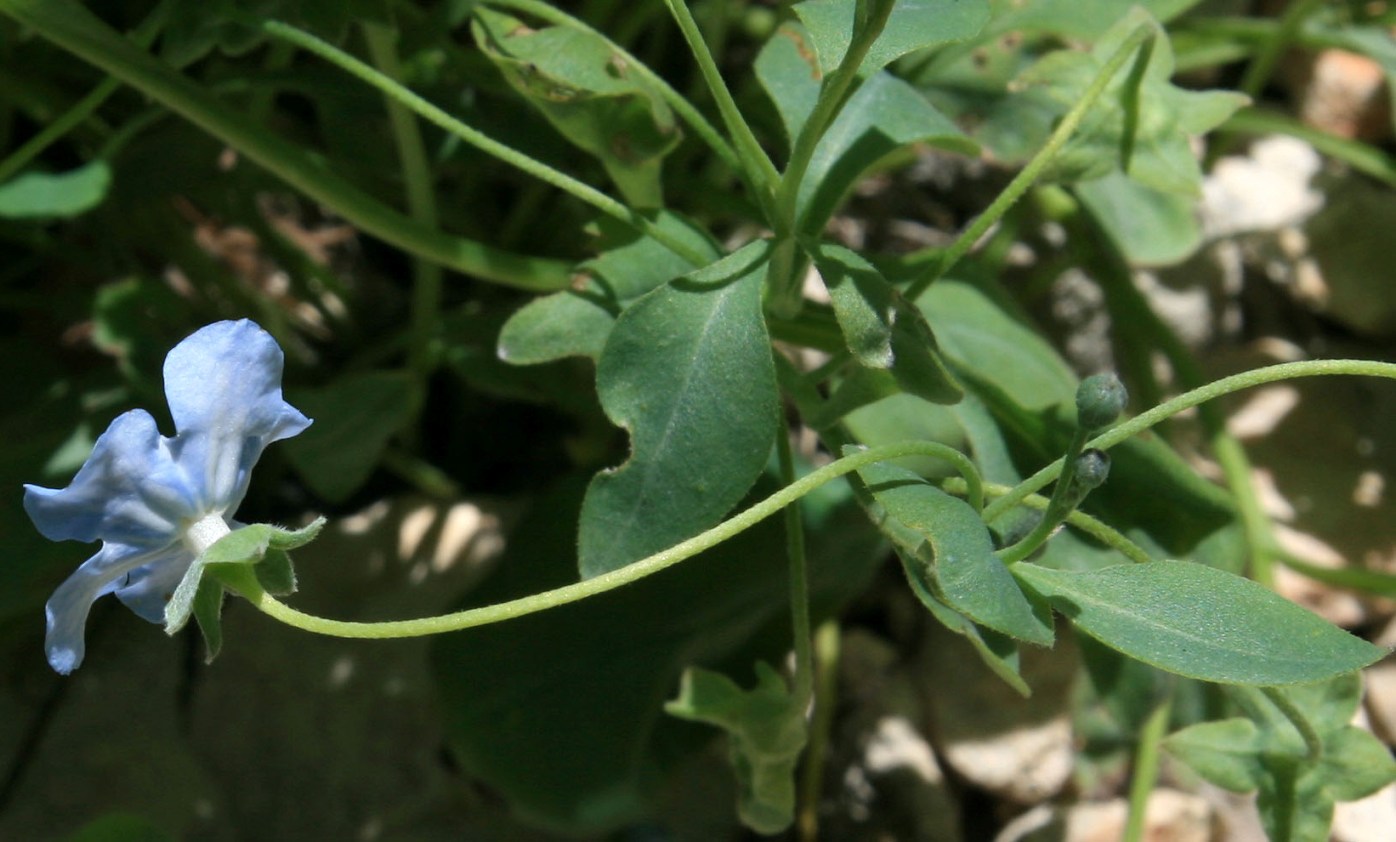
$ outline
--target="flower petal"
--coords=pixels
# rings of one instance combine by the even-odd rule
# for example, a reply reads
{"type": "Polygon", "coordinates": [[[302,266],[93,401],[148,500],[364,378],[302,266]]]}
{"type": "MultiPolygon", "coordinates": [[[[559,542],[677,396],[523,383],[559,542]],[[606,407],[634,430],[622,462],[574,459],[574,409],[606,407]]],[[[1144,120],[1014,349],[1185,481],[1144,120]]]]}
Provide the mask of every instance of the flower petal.
{"type": "Polygon", "coordinates": [[[84,629],[91,606],[97,598],[119,587],[127,573],[146,566],[157,569],[176,560],[188,552],[179,546],[154,550],[148,550],[115,543],[105,543],[99,552],[90,558],[56,589],[46,606],[47,628],[45,646],[49,663],[59,674],[67,674],[81,664],[85,652],[84,629]]]}
{"type": "Polygon", "coordinates": [[[141,618],[156,624],[165,624],[165,606],[195,559],[193,553],[186,551],[130,571],[123,584],[114,591],[117,598],[141,618]]]}
{"type": "Polygon", "coordinates": [[[41,533],[51,540],[106,541],[149,549],[167,545],[178,539],[178,526],[196,512],[197,498],[186,474],[175,460],[168,440],[161,437],[151,416],[143,410],[134,410],[118,416],[97,440],[90,456],[66,489],[55,489],[25,485],[24,508],[41,533]]]}
{"type": "Polygon", "coordinates": [[[177,345],[167,357],[164,368],[165,390],[178,433],[171,448],[200,491],[202,512],[234,512],[246,491],[252,468],[268,443],[296,435],[310,425],[310,420],[282,399],[281,382],[284,356],[272,337],[250,320],[216,322],[201,329],[177,345]]]}

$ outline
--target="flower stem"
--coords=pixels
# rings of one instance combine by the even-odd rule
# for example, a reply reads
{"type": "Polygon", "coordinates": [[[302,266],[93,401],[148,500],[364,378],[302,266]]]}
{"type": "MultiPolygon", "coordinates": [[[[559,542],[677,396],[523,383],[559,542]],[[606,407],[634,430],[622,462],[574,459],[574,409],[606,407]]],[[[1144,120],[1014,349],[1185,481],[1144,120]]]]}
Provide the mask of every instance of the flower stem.
{"type": "Polygon", "coordinates": [[[1147,806],[1149,797],[1157,781],[1159,772],[1161,743],[1166,734],[1171,714],[1171,701],[1165,699],[1152,712],[1141,729],[1138,746],[1135,755],[1129,793],[1129,812],[1122,839],[1126,842],[1142,842],[1146,828],[1147,806]]]}
{"type": "MultiPolygon", "coordinates": [[[[253,578],[226,583],[264,613],[291,626],[323,635],[348,638],[383,639],[416,637],[452,632],[525,616],[601,594],[652,575],[720,544],[778,512],[823,485],[869,464],[910,456],[928,456],[953,460],[950,454],[963,458],[958,451],[936,442],[912,441],[880,446],[850,454],[800,478],[750,508],[692,538],[619,569],[575,583],[501,603],[429,618],[371,623],[333,620],[309,615],[283,604],[260,588],[253,578]]],[[[978,487],[978,476],[970,465],[972,473],[965,479],[978,487]]]]}
{"type": "MultiPolygon", "coordinates": [[[[1221,396],[1244,389],[1278,381],[1307,377],[1342,375],[1379,377],[1396,380],[1396,364],[1363,360],[1315,360],[1278,364],[1226,377],[1182,394],[1114,427],[1087,443],[1088,447],[1105,450],[1181,412],[1221,396]]],[[[1044,487],[1059,475],[1063,466],[1062,460],[1056,460],[1019,484],[1008,494],[998,499],[984,509],[984,520],[989,523],[1022,502],[1024,498],[1044,487]]]]}

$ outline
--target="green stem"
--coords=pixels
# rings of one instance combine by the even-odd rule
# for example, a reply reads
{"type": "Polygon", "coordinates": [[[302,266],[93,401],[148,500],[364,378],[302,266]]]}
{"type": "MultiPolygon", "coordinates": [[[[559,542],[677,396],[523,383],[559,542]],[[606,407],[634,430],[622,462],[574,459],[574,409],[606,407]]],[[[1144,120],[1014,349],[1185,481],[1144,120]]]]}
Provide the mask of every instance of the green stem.
{"type": "Polygon", "coordinates": [[[911,262],[930,261],[930,267],[906,289],[906,295],[915,302],[936,279],[942,276],[970,251],[979,240],[1029,189],[1068,141],[1104,92],[1115,75],[1136,49],[1154,35],[1152,24],[1143,24],[1134,30],[1106,62],[1078,102],[1067,112],[1042,148],[981,215],[944,251],[924,250],[907,257],[911,262]]]}
{"type": "Polygon", "coordinates": [[[1297,0],[1288,4],[1273,33],[1266,38],[1256,55],[1246,68],[1238,89],[1252,99],[1256,99],[1270,78],[1277,63],[1284,51],[1293,41],[1304,21],[1325,0],[1297,0]]]}
{"type": "Polygon", "coordinates": [[[1128,817],[1122,838],[1123,842],[1142,842],[1146,826],[1147,804],[1158,778],[1161,756],[1161,743],[1166,734],[1171,714],[1171,702],[1165,699],[1154,710],[1145,722],[1139,736],[1139,743],[1135,754],[1129,794],[1129,808],[1128,817]]]}
{"type": "MultiPolygon", "coordinates": [[[[403,179],[409,216],[429,228],[439,228],[439,215],[434,195],[432,175],[419,125],[411,111],[395,98],[385,94],[385,100],[403,179]]],[[[417,257],[413,262],[413,286],[411,302],[411,339],[407,366],[424,380],[434,367],[433,348],[439,329],[443,271],[439,264],[417,257]]],[[[362,28],[370,56],[385,76],[397,80],[403,76],[396,48],[397,32],[389,26],[365,22],[362,28]]]]}
{"type": "MultiPolygon", "coordinates": [[[[798,503],[792,503],[784,508],[786,537],[790,574],[789,591],[795,658],[792,704],[802,710],[807,707],[813,692],[813,654],[811,636],[810,599],[807,561],[802,513],[798,503]]],[[[777,451],[781,483],[788,486],[795,481],[795,469],[790,437],[781,417],[777,439],[777,451]]]]}
{"type": "Polygon", "coordinates": [[[1323,756],[1323,745],[1320,736],[1312,723],[1304,713],[1281,689],[1274,687],[1259,687],[1260,692],[1274,705],[1296,729],[1303,740],[1307,750],[1307,760],[1311,763],[1317,763],[1323,756]]]}
{"type": "Polygon", "coordinates": [[[261,611],[293,627],[328,636],[364,639],[394,639],[447,633],[521,617],[598,595],[652,575],[720,544],[778,512],[823,485],[867,465],[908,456],[930,456],[944,458],[955,450],[939,443],[914,441],[885,445],[853,453],[808,474],[733,517],[692,538],[619,569],[572,584],[501,603],[429,618],[375,623],[340,621],[309,615],[281,603],[252,582],[241,581],[227,583],[261,611]]]}
{"type": "Polygon", "coordinates": [[[797,822],[798,838],[803,842],[814,842],[818,835],[818,819],[826,757],[835,718],[838,683],[838,666],[840,654],[840,628],[835,620],[827,620],[815,631],[814,652],[816,671],[815,701],[808,742],[802,764],[797,822]]]}
{"type": "MultiPolygon", "coordinates": [[[[1149,563],[1155,560],[1149,553],[1122,533],[1091,515],[1075,509],[1067,515],[1064,522],[1120,553],[1134,563],[1149,563]]],[[[1021,505],[1044,512],[1050,507],[1050,500],[1045,496],[1030,494],[1019,501],[1021,505]]],[[[985,483],[983,488],[986,495],[993,497],[1002,497],[1014,492],[1015,488],[995,483],[985,483]]],[[[942,489],[952,494],[965,495],[966,486],[962,479],[951,478],[941,482],[942,489]]]]}
{"type": "Polygon", "coordinates": [[[274,135],[216,99],[183,76],[139,48],[73,0],[0,0],[0,10],[35,32],[155,100],[216,137],[313,200],[323,204],[368,235],[479,278],[532,291],[550,291],[565,288],[570,281],[569,262],[531,257],[500,250],[476,241],[426,228],[348,183],[309,150],[274,135]]]}
{"type": "Polygon", "coordinates": [[[775,219],[773,196],[780,179],[779,173],[760,145],[722,77],[697,23],[694,19],[684,0],[664,0],[691,50],[727,129],[735,144],[743,165],[740,171],[744,173],[758,203],[771,219],[775,219]]]}
{"type": "Polygon", "coordinates": [[[484,0],[489,5],[524,12],[547,22],[577,29],[604,40],[637,76],[656,90],[673,111],[692,128],[697,136],[734,172],[743,173],[741,160],[731,146],[697,108],[644,63],[606,36],[583,21],[539,0],[484,0]]]}
{"type": "Polygon", "coordinates": [[[695,266],[703,266],[709,262],[704,255],[664,230],[641,214],[594,188],[483,134],[351,55],[311,34],[279,21],[267,21],[261,25],[269,34],[286,40],[328,61],[395,100],[425,119],[480,150],[526,173],[571,195],[656,241],[695,266]]]}
{"type": "MultiPolygon", "coordinates": [[[[1247,388],[1284,380],[1318,376],[1369,376],[1396,380],[1396,364],[1372,361],[1347,359],[1306,361],[1278,364],[1226,377],[1182,394],[1112,428],[1088,442],[1088,447],[1106,450],[1174,415],[1218,397],[1247,388]]],[[[1013,490],[985,508],[983,513],[986,523],[992,521],[1023,501],[1025,497],[1043,488],[1060,474],[1063,463],[1059,460],[1046,466],[1016,486],[1013,490]]]]}
{"type": "Polygon", "coordinates": [[[1312,127],[1281,113],[1246,107],[1233,115],[1217,131],[1233,132],[1257,135],[1283,134],[1303,140],[1320,152],[1347,164],[1356,170],[1384,182],[1390,187],[1396,187],[1396,159],[1376,146],[1338,136],[1312,127]]]}
{"type": "MultiPolygon", "coordinates": [[[[781,319],[793,318],[801,308],[803,276],[801,254],[794,239],[802,227],[797,216],[800,189],[819,142],[846,102],[867,53],[884,28],[894,3],[880,2],[854,36],[838,67],[822,82],[816,102],[793,142],[791,155],[776,192],[775,215],[770,219],[776,235],[776,244],[768,269],[768,288],[771,292],[771,309],[781,319]]],[[[865,10],[867,0],[859,0],[859,11],[865,10]]]]}
{"type": "MultiPolygon", "coordinates": [[[[54,143],[93,114],[121,85],[121,80],[108,76],[65,112],[50,122],[25,143],[0,162],[0,183],[4,183],[54,143]]],[[[173,4],[174,0],[164,0],[131,32],[131,39],[138,45],[146,49],[153,41],[173,4]]]]}
{"type": "Polygon", "coordinates": [[[1013,564],[1027,557],[1051,536],[1054,531],[1075,508],[1066,504],[1068,493],[1076,475],[1077,461],[1083,450],[1089,433],[1078,425],[1062,458],[1063,470],[1055,484],[1043,517],[1023,539],[1001,551],[1000,556],[1005,563],[1013,564]]]}

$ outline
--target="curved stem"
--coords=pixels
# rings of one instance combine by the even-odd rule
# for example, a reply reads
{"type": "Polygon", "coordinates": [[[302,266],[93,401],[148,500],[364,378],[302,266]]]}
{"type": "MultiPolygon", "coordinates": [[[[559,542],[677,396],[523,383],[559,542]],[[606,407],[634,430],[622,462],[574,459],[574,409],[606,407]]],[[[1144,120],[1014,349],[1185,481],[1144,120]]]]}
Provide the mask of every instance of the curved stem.
{"type": "Polygon", "coordinates": [[[1279,687],[1259,687],[1260,691],[1285,717],[1295,728],[1305,743],[1307,754],[1306,759],[1311,763],[1316,763],[1322,758],[1323,752],[1322,740],[1313,724],[1305,714],[1279,687]]]}
{"type": "Polygon", "coordinates": [[[420,116],[478,149],[514,167],[579,199],[658,242],[697,268],[710,262],[701,254],[642,215],[600,191],[578,180],[485,135],[351,55],[312,34],[275,20],[262,23],[263,29],[273,36],[284,39],[326,60],[397,101],[420,116]]]}
{"type": "Polygon", "coordinates": [[[730,145],[694,105],[645,64],[607,36],[581,20],[540,0],[484,0],[488,5],[520,11],[554,24],[570,27],[600,38],[641,78],[655,89],[679,117],[684,120],[721,160],[734,172],[743,173],[742,162],[730,145]]]}
{"type": "MultiPolygon", "coordinates": [[[[1148,552],[1122,533],[1095,517],[1079,510],[1074,510],[1065,517],[1065,523],[1077,529],[1120,553],[1134,563],[1148,563],[1155,560],[1148,552]]],[[[1045,512],[1051,504],[1049,498],[1035,494],[1030,494],[1019,501],[1023,506],[1045,512]]],[[[984,492],[989,496],[1000,497],[1013,493],[1016,489],[1008,486],[994,483],[984,483],[984,492]]],[[[965,494],[965,482],[957,478],[950,478],[941,483],[941,489],[953,494],[965,494]]]]}
{"type": "MultiPolygon", "coordinates": [[[[429,618],[374,623],[333,620],[306,614],[286,605],[263,591],[253,577],[224,581],[229,586],[263,612],[291,626],[329,636],[365,639],[385,639],[415,637],[445,633],[517,618],[595,596],[652,575],[711,548],[770,517],[826,483],[873,463],[910,456],[929,456],[954,460],[949,454],[964,458],[958,451],[936,442],[913,441],[880,446],[854,453],[815,470],[726,521],[675,546],[608,573],[554,589],[497,604],[429,618]]],[[[966,481],[979,481],[971,465],[966,481]]]]}
{"type": "MultiPolygon", "coordinates": [[[[1278,364],[1226,377],[1180,395],[1114,427],[1086,443],[1089,448],[1108,449],[1178,413],[1224,395],[1247,388],[1283,380],[1317,376],[1350,375],[1396,379],[1396,364],[1361,360],[1318,360],[1278,364]]],[[[1014,488],[1012,492],[1000,498],[984,509],[985,522],[992,521],[1023,501],[1025,497],[1043,488],[1060,474],[1063,464],[1060,459],[1043,468],[1014,488]]]]}
{"type": "Polygon", "coordinates": [[[915,302],[936,279],[943,275],[971,250],[978,241],[1027,191],[1065,145],[1104,92],[1115,75],[1135,51],[1154,34],[1151,24],[1143,24],[1134,30],[1106,62],[1078,102],[1064,116],[1045,144],[1025,167],[995,199],[986,210],[967,227],[945,251],[924,250],[908,257],[911,262],[930,260],[930,267],[906,289],[906,295],[915,302]]]}

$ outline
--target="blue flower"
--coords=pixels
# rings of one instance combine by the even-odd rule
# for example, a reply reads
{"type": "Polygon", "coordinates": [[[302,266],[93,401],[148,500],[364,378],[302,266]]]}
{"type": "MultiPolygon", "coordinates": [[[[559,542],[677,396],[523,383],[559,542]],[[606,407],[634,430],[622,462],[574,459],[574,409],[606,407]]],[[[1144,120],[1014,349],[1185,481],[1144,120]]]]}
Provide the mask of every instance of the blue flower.
{"type": "Polygon", "coordinates": [[[162,622],[165,603],[199,554],[230,530],[231,519],[247,491],[251,470],[267,444],[300,434],[312,422],[282,399],[283,353],[271,336],[250,320],[216,322],[197,331],[170,351],[164,365],[165,391],[177,432],[173,438],[161,436],[150,413],[134,409],[116,418],[97,441],[90,456],[66,489],[25,485],[24,508],[40,532],[51,540],[101,541],[103,547],[58,588],[47,603],[46,653],[56,672],[68,674],[84,659],[84,626],[93,601],[110,592],[140,616],[154,623],[162,622]]]}

